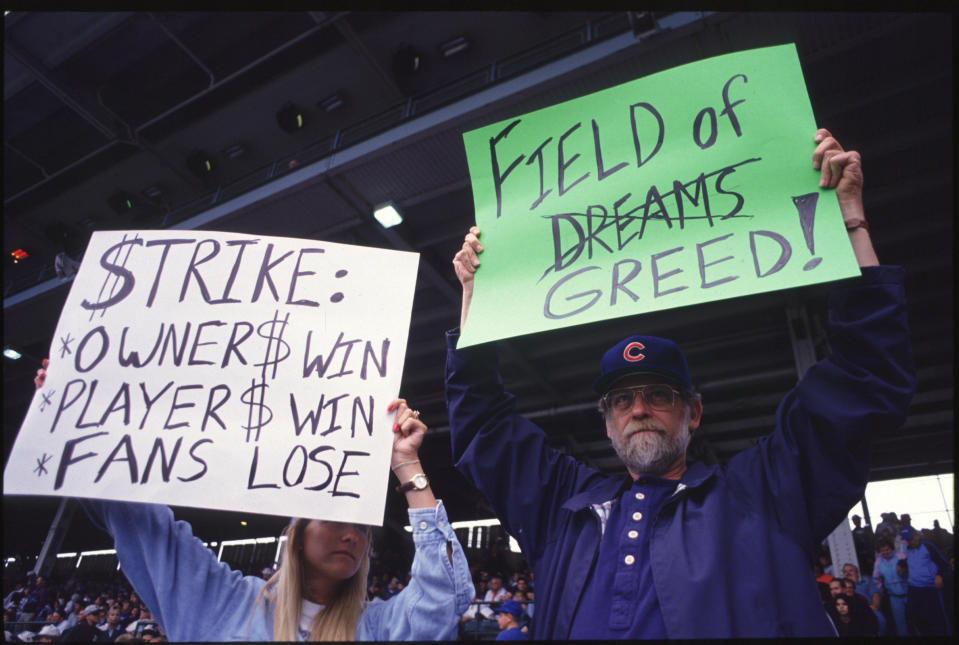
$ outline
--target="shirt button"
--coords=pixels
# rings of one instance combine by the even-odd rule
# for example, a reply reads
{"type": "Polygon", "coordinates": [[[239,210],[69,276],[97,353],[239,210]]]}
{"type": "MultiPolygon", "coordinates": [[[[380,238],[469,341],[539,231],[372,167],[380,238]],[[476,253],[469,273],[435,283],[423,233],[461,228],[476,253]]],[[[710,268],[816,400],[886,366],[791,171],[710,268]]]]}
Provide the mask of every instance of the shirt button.
{"type": "Polygon", "coordinates": [[[638,500],[643,500],[645,499],[645,495],[643,493],[639,492],[638,491],[635,495],[635,498],[638,500]]]}
{"type": "Polygon", "coordinates": [[[634,530],[630,530],[627,535],[631,539],[636,539],[638,536],[638,531],[634,530]]]}
{"type": "Polygon", "coordinates": [[[642,519],[642,513],[637,511],[632,514],[632,518],[634,521],[638,521],[642,519]]]}
{"type": "Polygon", "coordinates": [[[425,521],[421,521],[419,524],[419,528],[422,530],[426,530],[427,528],[427,524],[425,521]]]}
{"type": "Polygon", "coordinates": [[[633,555],[627,555],[624,559],[625,564],[628,565],[632,565],[635,561],[635,559],[633,555]]]}

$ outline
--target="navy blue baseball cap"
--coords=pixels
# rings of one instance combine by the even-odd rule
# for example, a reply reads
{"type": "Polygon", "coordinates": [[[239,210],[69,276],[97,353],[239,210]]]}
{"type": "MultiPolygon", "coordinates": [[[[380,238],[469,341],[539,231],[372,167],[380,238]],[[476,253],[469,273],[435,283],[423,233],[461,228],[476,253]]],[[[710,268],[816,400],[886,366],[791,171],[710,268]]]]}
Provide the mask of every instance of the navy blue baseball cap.
{"type": "Polygon", "coordinates": [[[686,360],[681,350],[673,341],[653,336],[635,335],[624,339],[605,352],[602,359],[600,376],[594,381],[594,390],[600,394],[605,394],[615,382],[628,375],[650,373],[665,377],[681,385],[688,391],[693,391],[692,385],[686,360]]]}
{"type": "Polygon", "coordinates": [[[907,525],[900,528],[899,533],[900,537],[907,541],[912,539],[912,537],[916,535],[917,531],[912,527],[907,525]]]}

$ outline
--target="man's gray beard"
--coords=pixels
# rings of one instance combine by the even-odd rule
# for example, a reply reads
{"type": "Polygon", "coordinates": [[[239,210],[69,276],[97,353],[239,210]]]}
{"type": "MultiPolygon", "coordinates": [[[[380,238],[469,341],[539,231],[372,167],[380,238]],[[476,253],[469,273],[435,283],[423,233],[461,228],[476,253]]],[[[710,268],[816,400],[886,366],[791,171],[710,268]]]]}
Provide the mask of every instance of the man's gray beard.
{"type": "Polygon", "coordinates": [[[611,433],[611,440],[614,448],[620,458],[631,472],[660,476],[667,472],[680,457],[684,456],[690,439],[689,420],[690,415],[687,409],[681,422],[679,431],[671,437],[661,424],[649,420],[642,422],[632,419],[621,434],[611,433]],[[640,432],[632,436],[628,436],[634,427],[651,426],[658,429],[651,432],[640,432]]]}

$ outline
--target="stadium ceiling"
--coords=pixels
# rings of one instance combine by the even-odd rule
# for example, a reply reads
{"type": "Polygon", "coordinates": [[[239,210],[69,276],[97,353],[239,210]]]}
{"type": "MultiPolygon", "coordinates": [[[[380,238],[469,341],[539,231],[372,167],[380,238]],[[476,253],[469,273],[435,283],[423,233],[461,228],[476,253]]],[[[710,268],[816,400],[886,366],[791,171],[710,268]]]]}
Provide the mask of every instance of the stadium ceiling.
{"type": "MultiPolygon", "coordinates": [[[[416,251],[421,257],[402,391],[432,427],[422,458],[454,521],[492,516],[485,503],[451,466],[443,392],[444,332],[458,323],[460,293],[449,262],[472,220],[472,200],[461,132],[709,56],[774,44],[796,42],[817,120],[864,157],[867,211],[881,261],[905,266],[919,390],[904,429],[877,438],[873,453],[872,480],[953,471],[952,178],[952,17],[924,13],[472,12],[70,12],[10,12],[4,19],[4,344],[22,351],[24,359],[4,362],[4,463],[33,392],[31,375],[47,352],[69,285],[53,276],[53,257],[62,250],[79,257],[91,230],[181,227],[300,237],[416,251]],[[402,225],[386,230],[371,218],[371,207],[390,199],[406,217],[402,225]],[[304,126],[282,129],[276,113],[288,106],[285,124],[299,113],[304,126]],[[29,256],[14,265],[10,254],[19,248],[29,256]]],[[[771,430],[776,403],[797,378],[797,353],[803,347],[823,352],[824,286],[712,303],[508,340],[501,351],[504,376],[521,409],[544,427],[554,445],[609,473],[622,469],[604,434],[590,387],[603,348],[637,330],[673,338],[685,349],[706,410],[694,450],[723,462],[771,430]]],[[[38,552],[58,503],[56,499],[4,497],[4,554],[38,552]]],[[[175,509],[207,540],[275,534],[284,520],[253,516],[241,533],[237,514],[175,509]]],[[[78,513],[64,548],[103,547],[106,540],[78,513]]],[[[405,522],[404,504],[391,491],[386,516],[392,527],[405,522]]]]}

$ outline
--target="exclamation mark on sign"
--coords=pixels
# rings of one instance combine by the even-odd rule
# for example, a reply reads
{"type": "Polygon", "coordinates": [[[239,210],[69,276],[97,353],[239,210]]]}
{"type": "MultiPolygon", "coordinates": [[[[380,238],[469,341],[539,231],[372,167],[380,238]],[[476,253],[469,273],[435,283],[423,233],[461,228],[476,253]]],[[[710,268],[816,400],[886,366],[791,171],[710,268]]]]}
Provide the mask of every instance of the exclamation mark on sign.
{"type": "Polygon", "coordinates": [[[803,195],[792,197],[793,202],[797,209],[799,214],[800,222],[806,244],[810,252],[814,257],[804,265],[803,270],[806,271],[813,269],[822,261],[822,257],[816,257],[814,247],[814,237],[813,232],[816,206],[818,201],[818,193],[814,192],[803,195]]]}

